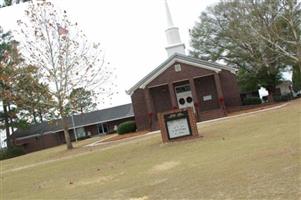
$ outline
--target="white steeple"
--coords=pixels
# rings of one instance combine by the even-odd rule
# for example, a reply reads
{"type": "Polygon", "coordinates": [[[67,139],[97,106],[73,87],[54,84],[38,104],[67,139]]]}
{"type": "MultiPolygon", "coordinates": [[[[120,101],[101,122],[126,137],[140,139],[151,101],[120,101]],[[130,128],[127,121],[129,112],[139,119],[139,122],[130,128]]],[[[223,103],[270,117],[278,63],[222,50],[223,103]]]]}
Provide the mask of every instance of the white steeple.
{"type": "Polygon", "coordinates": [[[165,48],[169,57],[175,53],[185,54],[185,47],[184,43],[181,42],[181,40],[178,27],[175,27],[173,23],[167,0],[165,0],[165,4],[167,23],[167,29],[165,30],[167,41],[167,47],[165,48]]]}

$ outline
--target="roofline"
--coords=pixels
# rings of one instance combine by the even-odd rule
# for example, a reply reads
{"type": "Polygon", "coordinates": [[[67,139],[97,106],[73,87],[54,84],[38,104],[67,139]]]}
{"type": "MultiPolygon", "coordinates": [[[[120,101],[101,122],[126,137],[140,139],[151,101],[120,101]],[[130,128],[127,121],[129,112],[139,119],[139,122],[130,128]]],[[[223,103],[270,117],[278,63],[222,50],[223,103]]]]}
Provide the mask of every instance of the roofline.
{"type": "MultiPolygon", "coordinates": [[[[113,121],[127,118],[132,117],[134,117],[134,115],[129,115],[127,116],[118,118],[114,118],[107,121],[105,121],[105,120],[92,123],[79,126],[69,127],[68,130],[71,130],[75,128],[79,128],[88,126],[97,124],[106,122],[110,122],[113,121]]],[[[50,131],[44,132],[40,134],[35,134],[22,137],[15,137],[17,141],[18,140],[25,139],[29,138],[43,135],[52,134],[63,131],[65,129],[61,129],[54,131],[50,131]]]]}
{"type": "Polygon", "coordinates": [[[168,46],[165,47],[165,49],[167,49],[175,47],[184,45],[185,47],[185,44],[183,43],[175,43],[177,44],[172,44],[168,46]]]}
{"type": "Polygon", "coordinates": [[[148,84],[156,78],[163,72],[168,68],[174,64],[174,63],[179,62],[185,64],[194,66],[206,69],[213,71],[217,73],[221,71],[221,69],[219,69],[202,65],[187,61],[176,58],[173,58],[170,62],[154,74],[142,83],[139,88],[140,88],[144,89],[148,84]]]}
{"type": "Polygon", "coordinates": [[[51,131],[39,134],[38,133],[36,134],[26,136],[20,137],[16,137],[15,139],[19,141],[20,140],[29,138],[36,137],[43,135],[53,134],[55,132],[49,132],[51,131]]]}
{"type": "Polygon", "coordinates": [[[160,65],[148,74],[133,86],[128,90],[126,90],[127,95],[132,95],[136,89],[140,88],[144,89],[146,86],[148,84],[164,71],[176,62],[187,64],[198,67],[214,71],[217,73],[221,71],[223,69],[235,74],[237,70],[237,69],[223,65],[202,60],[184,55],[176,53],[175,53],[166,60],[160,65]]]}

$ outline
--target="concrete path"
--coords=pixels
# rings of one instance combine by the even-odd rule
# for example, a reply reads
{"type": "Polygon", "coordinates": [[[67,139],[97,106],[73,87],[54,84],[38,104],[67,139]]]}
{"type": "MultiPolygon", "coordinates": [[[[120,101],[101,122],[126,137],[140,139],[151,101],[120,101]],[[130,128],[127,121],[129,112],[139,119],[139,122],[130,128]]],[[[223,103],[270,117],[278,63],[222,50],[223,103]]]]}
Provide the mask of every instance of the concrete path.
{"type": "MultiPolygon", "coordinates": [[[[107,137],[100,140],[87,145],[82,147],[93,147],[101,145],[104,145],[104,147],[100,149],[96,149],[96,151],[102,151],[110,149],[115,148],[132,143],[142,140],[144,140],[151,136],[155,134],[159,134],[161,132],[159,131],[153,131],[146,134],[124,139],[115,141],[103,142],[102,141],[112,137],[107,137]],[[115,144],[116,145],[111,145],[111,144],[115,144]]],[[[18,167],[13,169],[10,169],[5,171],[1,171],[1,175],[5,174],[5,173],[17,171],[34,167],[64,160],[72,159],[72,158],[81,156],[92,153],[90,152],[92,151],[85,151],[87,152],[82,152],[75,155],[72,155],[61,158],[51,159],[49,160],[36,163],[18,167]]],[[[222,118],[210,120],[202,122],[198,122],[197,125],[200,125],[219,121],[226,120],[237,117],[247,116],[248,115],[253,115],[262,112],[279,109],[284,107],[288,105],[290,103],[286,103],[281,105],[256,111],[245,113],[240,114],[222,118]]]]}
{"type": "MultiPolygon", "coordinates": [[[[287,103],[276,106],[259,110],[245,113],[235,115],[221,118],[209,120],[197,123],[198,126],[204,124],[226,120],[234,118],[246,116],[268,111],[272,110],[279,109],[288,105],[288,103],[287,103]]],[[[91,147],[101,145],[113,144],[117,143],[124,142],[141,138],[156,134],[159,134],[160,132],[158,129],[157,131],[153,131],[143,135],[140,135],[123,139],[114,141],[102,142],[104,140],[97,141],[93,143],[87,145],[84,147],[91,147]]],[[[114,137],[113,135],[112,137],[114,137]]],[[[108,139],[107,137],[106,139],[108,139]]]]}
{"type": "MultiPolygon", "coordinates": [[[[102,142],[104,140],[97,141],[93,143],[89,144],[83,147],[91,147],[101,145],[113,144],[132,140],[139,138],[141,138],[156,134],[160,133],[160,132],[158,129],[157,131],[153,131],[142,135],[138,135],[133,137],[126,138],[119,140],[114,141],[102,142]]],[[[111,137],[105,139],[105,140],[110,138],[115,137],[113,136],[111,137]]]]}
{"type": "Polygon", "coordinates": [[[207,120],[209,121],[198,122],[197,125],[198,125],[214,122],[219,121],[226,120],[234,118],[241,117],[245,116],[252,115],[259,113],[268,111],[273,110],[279,109],[288,105],[290,103],[286,103],[284,104],[280,104],[282,105],[275,106],[268,108],[263,109],[255,111],[244,113],[231,116],[219,118],[217,119],[207,120]]]}

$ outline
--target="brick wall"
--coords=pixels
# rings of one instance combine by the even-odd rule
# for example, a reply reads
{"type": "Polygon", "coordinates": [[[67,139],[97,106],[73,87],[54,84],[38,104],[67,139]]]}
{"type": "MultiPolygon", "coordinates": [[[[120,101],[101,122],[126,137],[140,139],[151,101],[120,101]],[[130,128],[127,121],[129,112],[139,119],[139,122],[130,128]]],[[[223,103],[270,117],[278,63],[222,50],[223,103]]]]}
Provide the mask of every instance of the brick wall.
{"type": "Polygon", "coordinates": [[[224,98],[226,107],[236,106],[240,106],[241,104],[240,91],[239,86],[236,79],[236,76],[232,73],[228,71],[222,70],[219,74],[221,82],[222,89],[224,94],[224,98]]]}
{"type": "Polygon", "coordinates": [[[157,113],[167,111],[172,109],[172,107],[170,95],[169,90],[167,85],[162,86],[153,88],[150,89],[150,91],[151,97],[153,101],[156,114],[157,113]]]}
{"type": "MultiPolygon", "coordinates": [[[[180,63],[181,64],[181,71],[179,72],[175,72],[174,65],[173,65],[167,69],[163,72],[157,77],[147,85],[149,87],[164,84],[162,83],[176,82],[194,77],[200,76],[209,75],[213,73],[212,71],[196,67],[185,64],[180,63]]],[[[179,63],[175,63],[175,64],[179,64],[179,63]]]]}
{"type": "Polygon", "coordinates": [[[92,125],[88,126],[85,126],[85,131],[88,136],[88,132],[92,133],[91,134],[91,136],[96,135],[98,134],[97,125],[92,125]]]}
{"type": "Polygon", "coordinates": [[[63,142],[60,137],[58,132],[53,134],[47,134],[40,136],[22,139],[23,140],[16,140],[16,145],[23,147],[24,151],[27,153],[28,153],[44,149],[56,146],[62,144],[63,144],[63,142]]]}
{"type": "Polygon", "coordinates": [[[199,102],[199,104],[198,108],[200,112],[216,109],[220,108],[219,107],[218,98],[217,94],[216,87],[213,75],[211,76],[207,76],[196,79],[195,82],[196,91],[199,102]],[[210,100],[204,101],[203,97],[210,95],[211,95],[212,99],[210,100]]]}
{"type": "MultiPolygon", "coordinates": [[[[214,78],[213,75],[215,72],[181,63],[181,72],[175,72],[174,66],[177,62],[159,75],[146,86],[150,88],[150,92],[155,109],[154,110],[158,112],[162,111],[166,111],[168,107],[172,108],[168,88],[164,86],[165,93],[158,88],[158,92],[154,87],[171,83],[176,86],[179,82],[183,82],[195,77],[196,92],[199,103],[198,108],[200,112],[199,120],[206,120],[225,116],[224,111],[219,109],[219,105],[214,78]],[[212,95],[212,101],[203,101],[203,96],[210,95],[212,95]],[[166,98],[167,95],[170,99],[166,98]]],[[[219,74],[225,105],[227,107],[236,106],[240,106],[241,104],[239,88],[236,80],[236,76],[230,72],[223,69],[219,74]]],[[[135,119],[139,130],[149,129],[150,125],[149,122],[150,117],[148,113],[143,89],[138,89],[131,95],[135,115],[135,119]]],[[[152,120],[152,130],[157,129],[156,118],[157,113],[153,113],[152,120]]]]}
{"type": "Polygon", "coordinates": [[[144,95],[144,90],[142,89],[138,89],[131,95],[132,103],[135,115],[135,119],[137,126],[138,130],[144,130],[149,128],[148,115],[148,113],[144,95]]]}

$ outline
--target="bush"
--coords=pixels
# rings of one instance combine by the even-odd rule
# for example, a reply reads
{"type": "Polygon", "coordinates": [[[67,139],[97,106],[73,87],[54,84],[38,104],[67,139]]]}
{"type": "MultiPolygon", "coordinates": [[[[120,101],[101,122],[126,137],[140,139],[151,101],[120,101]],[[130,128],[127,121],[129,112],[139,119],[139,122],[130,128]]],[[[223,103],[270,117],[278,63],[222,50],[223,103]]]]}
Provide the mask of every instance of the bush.
{"type": "Polygon", "coordinates": [[[125,122],[124,122],[118,125],[117,132],[117,133],[121,135],[122,134],[130,133],[131,132],[135,132],[136,130],[136,125],[135,121],[127,121],[125,122]]]}
{"type": "Polygon", "coordinates": [[[18,147],[12,147],[8,149],[8,148],[1,149],[0,152],[0,160],[8,159],[11,158],[19,156],[25,154],[24,150],[22,148],[18,147]]]}
{"type": "Polygon", "coordinates": [[[243,100],[243,105],[255,105],[263,103],[262,102],[260,98],[258,97],[248,97],[244,99],[243,100]]]}
{"type": "Polygon", "coordinates": [[[275,102],[279,102],[288,101],[292,99],[292,95],[291,94],[288,94],[284,95],[279,95],[273,96],[273,98],[275,102]]]}

